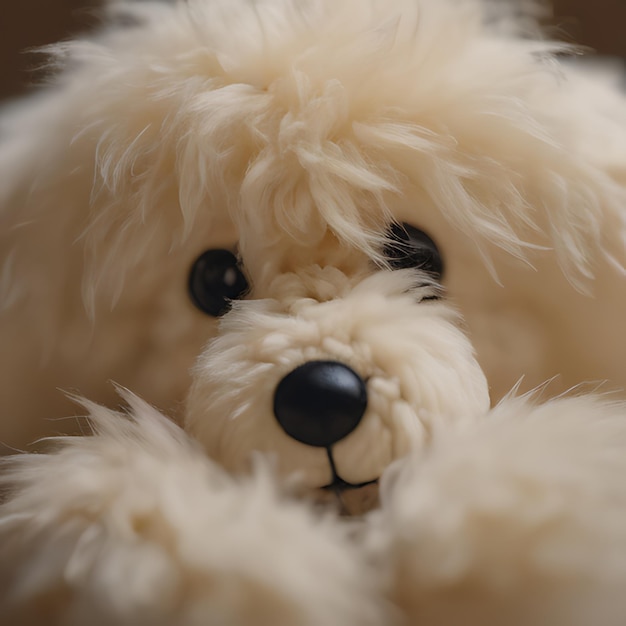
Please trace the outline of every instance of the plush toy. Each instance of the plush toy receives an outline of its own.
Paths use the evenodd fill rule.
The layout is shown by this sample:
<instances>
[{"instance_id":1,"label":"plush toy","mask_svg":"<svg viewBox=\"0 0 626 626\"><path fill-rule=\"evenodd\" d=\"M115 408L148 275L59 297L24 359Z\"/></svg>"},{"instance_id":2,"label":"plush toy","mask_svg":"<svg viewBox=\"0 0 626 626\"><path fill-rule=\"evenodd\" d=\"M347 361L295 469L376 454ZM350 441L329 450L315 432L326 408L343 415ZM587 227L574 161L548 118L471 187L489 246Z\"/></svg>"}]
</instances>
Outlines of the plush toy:
<instances>
[{"instance_id":1,"label":"plush toy","mask_svg":"<svg viewBox=\"0 0 626 626\"><path fill-rule=\"evenodd\" d=\"M511 3L421 0L353 2L208 1L112 4L116 20L93 38L52 47L52 84L42 93L7 110L0 121L1 300L0 441L20 450L39 436L68 431L72 420L49 421L76 413L62 391L72 391L111 406L117 403L111 379L181 419L192 367L216 329L227 300L274 301L282 314L300 298L335 299L386 261L385 245L404 236L390 224L410 224L421 249L430 247L448 299L461 309L495 402L523 377L523 390L553 379L554 395L584 381L606 382L605 390L625 385L624 207L626 203L626 108L620 91L556 60L566 46L521 36L531 28L528 20L515 22ZM258 381L268 391L291 365L308 358L301 347L290 349L288 324L270 354L250 353L250 360L285 364ZM335 358L353 350L302 338L297 345L319 344L317 353ZM403 335L389 308L387 321ZM392 266L413 265L398 258ZM234 373L227 386L239 384Z\"/></svg>"},{"instance_id":2,"label":"plush toy","mask_svg":"<svg viewBox=\"0 0 626 626\"><path fill-rule=\"evenodd\" d=\"M22 454L2 462L6 498L0 509L0 616L11 624L292 625L622 625L626 617L626 406L619 401L626 378L624 245L626 193L626 102L617 87L559 59L568 47L540 39L531 16L512 3L471 0L191 0L178 3L112 3L110 25L91 38L53 47L54 78L43 92L3 113L0 133L0 298L0 439L8 449L23 448L36 437L72 431L75 411L63 390L86 397L93 436L61 439L48 454ZM588 381L606 395L548 398ZM112 380L123 386L124 418ZM543 392L522 393L556 377Z\"/></svg>"}]
</instances>

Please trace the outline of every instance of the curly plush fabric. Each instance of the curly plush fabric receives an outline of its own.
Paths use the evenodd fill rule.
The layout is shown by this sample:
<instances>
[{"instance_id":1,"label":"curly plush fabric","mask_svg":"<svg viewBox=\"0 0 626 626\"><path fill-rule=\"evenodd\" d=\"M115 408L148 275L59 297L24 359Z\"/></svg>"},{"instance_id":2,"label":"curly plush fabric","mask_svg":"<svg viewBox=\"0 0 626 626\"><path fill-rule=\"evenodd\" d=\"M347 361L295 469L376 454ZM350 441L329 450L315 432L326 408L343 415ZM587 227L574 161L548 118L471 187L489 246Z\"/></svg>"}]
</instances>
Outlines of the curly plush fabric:
<instances>
[{"instance_id":1,"label":"curly plush fabric","mask_svg":"<svg viewBox=\"0 0 626 626\"><path fill-rule=\"evenodd\" d=\"M285 284L311 284L310 273L317 266L341 270L322 291L323 299L341 298L342 275L352 284L385 265L384 246L391 222L406 222L430 235L442 251L446 294L462 312L495 401L523 377L526 390L555 377L554 394L585 381L608 381L607 388L624 388L624 219L626 168L626 107L620 90L561 59L568 46L547 41L533 22L533 4L468 0L256 0L191 0L187 2L111 2L106 24L96 34L49 48L50 85L0 116L0 262L0 442L21 449L39 436L70 429L73 424L43 420L74 414L59 388L111 405L117 400L108 380L123 384L163 410L184 418L184 400L193 381L189 373L210 338L221 334L214 320L196 310L185 292L190 268L200 254L215 247L238 251L250 285L248 300L271 299L286 307ZM319 285L300 295L319 297Z\"/></svg>"},{"instance_id":2,"label":"curly plush fabric","mask_svg":"<svg viewBox=\"0 0 626 626\"><path fill-rule=\"evenodd\" d=\"M252 479L237 481L205 457L196 443L144 402L125 393L133 412L130 420L96 405L89 405L94 436L59 440L55 453L17 456L3 466L2 483L11 487L13 495L0 509L0 614L5 624L114 625L236 625L251 624L356 626L380 624L383 602L374 595L378 585L372 568L351 542L347 528L328 518L315 517L308 508L281 496L268 468L260 466Z\"/></svg>"},{"instance_id":3,"label":"curly plush fabric","mask_svg":"<svg viewBox=\"0 0 626 626\"><path fill-rule=\"evenodd\" d=\"M61 438L47 454L20 454L2 462L0 518L0 622L14 625L301 626L622 626L626 621L626 408L620 402L626 383L625 287L626 103L621 90L562 59L569 47L545 40L536 25L535 4L479 0L190 0L182 2L110 2L100 31L49 48L49 85L0 115L0 443L15 452L39 437L75 430L74 409L61 390L88 398L94 436ZM359 412L350 432L324 446L295 436L278 417L276 392L288 377L309 363L347 372L358 388ZM331 405L325 380L295 394L295 417L342 419L343 404ZM606 395L561 397L560 393L589 381ZM127 418L115 412L119 400L110 379L126 387ZM523 394L550 379L544 406ZM218 298L218 308L204 307L194 288ZM226 265L197 263L218 256Z\"/></svg>"},{"instance_id":4,"label":"curly plush fabric","mask_svg":"<svg viewBox=\"0 0 626 626\"><path fill-rule=\"evenodd\" d=\"M236 481L204 456L195 442L142 401L125 393L133 411L130 419L89 404L94 435L60 440L52 453L21 456L4 463L2 483L12 494L0 509L0 615L8 625L218 625L395 626L399 624L465 626L525 625L618 626L626 617L623 583L626 566L626 406L591 397L573 397L535 406L530 398L509 398L472 426L438 429L428 450L395 463L382 479L381 508L356 522L321 513L283 493L267 467L258 464L253 477Z\"/></svg>"}]
</instances>

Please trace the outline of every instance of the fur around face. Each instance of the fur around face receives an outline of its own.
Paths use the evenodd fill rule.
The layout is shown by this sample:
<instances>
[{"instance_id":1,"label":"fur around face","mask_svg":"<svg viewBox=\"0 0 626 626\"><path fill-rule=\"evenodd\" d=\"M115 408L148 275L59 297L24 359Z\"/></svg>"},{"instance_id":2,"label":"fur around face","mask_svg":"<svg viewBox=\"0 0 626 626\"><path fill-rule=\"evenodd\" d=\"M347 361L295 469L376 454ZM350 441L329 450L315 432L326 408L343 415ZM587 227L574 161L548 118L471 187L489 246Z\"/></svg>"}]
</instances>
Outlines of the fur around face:
<instances>
[{"instance_id":1,"label":"fur around face","mask_svg":"<svg viewBox=\"0 0 626 626\"><path fill-rule=\"evenodd\" d=\"M428 626L620 626L626 619L626 405L588 396L554 399L541 406L512 394L489 409L522 375L530 386L557 374L562 387L605 378L610 388L624 386L624 209L626 197L626 110L622 93L557 60L560 46L538 39L508 3L471 0L191 0L177 3L110 4L116 21L91 38L52 48L56 72L47 90L2 116L0 151L0 296L0 440L16 447L49 430L70 430L68 422L42 422L69 413L57 388L74 389L100 403L87 403L93 436L61 439L49 454L24 454L2 461L0 519L0 620L17 625ZM276 421L271 400L280 380L304 362L330 360L350 367L366 388L368 406L356 429L326 450L296 441ZM203 251L219 248L238 253L250 288L219 322L196 310L186 293L191 265ZM408 223L433 237L444 257L443 302L431 276L414 269L395 270L383 252L393 223ZM378 481L380 506L356 520L321 512L295 496L327 486L337 478L359 488L334 496L350 514L370 509ZM126 391L129 419L104 407L118 402L110 378L176 415L184 430ZM467 319L468 340L456 309Z\"/></svg>"},{"instance_id":2,"label":"fur around face","mask_svg":"<svg viewBox=\"0 0 626 626\"><path fill-rule=\"evenodd\" d=\"M276 456L280 474L297 474L311 487L321 487L334 481L326 450L296 442L281 429L271 409L274 392L282 377L304 362L331 359L346 364L367 381L367 411L357 429L333 445L334 469L343 480L355 485L378 479L390 462L426 445L434 430L443 425L461 424L484 414L489 405L487 384L468 341L455 324L455 316L445 304L421 300L425 287L411 289L411 277L399 272L381 272L359 281L354 288L334 267L313 272L313 284L342 285L340 297L329 300L297 297L307 285L288 284L285 290L290 301L266 300L259 303L242 303L223 319L221 336L211 344L196 366L193 385L187 401L186 427L205 447L209 454L233 472L245 472L251 453L258 450Z\"/></svg>"},{"instance_id":3,"label":"fur around face","mask_svg":"<svg viewBox=\"0 0 626 626\"><path fill-rule=\"evenodd\" d=\"M94 436L60 440L54 453L17 456L4 462L2 482L14 495L0 507L0 617L13 626L196 626L393 626L429 624L435 626L589 626L620 626L626 617L623 583L626 567L626 405L588 397L558 399L537 407L530 398L509 398L481 419L468 421L463 428L438 427L427 450L401 459L388 470L381 484L381 508L356 521L317 513L279 490L265 464L257 464L252 476L238 481L205 457L198 444L144 403L126 393L133 412L130 420L98 406L89 405Z\"/></svg>"},{"instance_id":4,"label":"fur around face","mask_svg":"<svg viewBox=\"0 0 626 626\"><path fill-rule=\"evenodd\" d=\"M349 540L349 529L315 516L304 507L280 495L269 471L260 466L252 479L238 482L213 463L185 433L139 399L126 394L133 411L132 421L96 405L89 405L94 436L60 440L56 454L16 456L3 471L3 484L11 483L18 494L0 508L0 615L5 623L17 626L59 625L197 626L254 624L354 626L379 624L384 601L373 594L379 585L366 559Z\"/></svg>"},{"instance_id":5,"label":"fur around face","mask_svg":"<svg viewBox=\"0 0 626 626\"><path fill-rule=\"evenodd\" d=\"M554 57L564 47L538 38L529 19L516 21L512 3L471 0L383 0L334 2L330 0L194 0L176 3L111 3L112 22L95 36L51 47L53 76L47 89L5 112L0 121L0 234L1 276L0 441L19 449L40 435L71 430L73 423L44 420L75 414L59 389L72 391L109 405L116 402L111 379L182 419L187 411L184 400L194 378L200 380L205 343L217 335L237 344L237 324L218 325L193 307L186 292L189 269L197 255L210 248L238 249L251 287L243 309L253 312L258 301L281 313L299 310L288 290L296 283L302 299L341 300L345 288L376 272L389 223L406 221L430 234L440 247L445 263L444 287L451 302L461 310L495 401L523 376L526 389L556 376L555 393L584 381L608 381L607 389L624 386L624 207L626 203L626 109L622 93ZM344 321L328 319L335 332L294 348L324 354ZM330 279L312 280L317 268L338 270ZM361 349L340 338L342 352ZM249 364L272 369L274 361Z\"/></svg>"}]
</instances>

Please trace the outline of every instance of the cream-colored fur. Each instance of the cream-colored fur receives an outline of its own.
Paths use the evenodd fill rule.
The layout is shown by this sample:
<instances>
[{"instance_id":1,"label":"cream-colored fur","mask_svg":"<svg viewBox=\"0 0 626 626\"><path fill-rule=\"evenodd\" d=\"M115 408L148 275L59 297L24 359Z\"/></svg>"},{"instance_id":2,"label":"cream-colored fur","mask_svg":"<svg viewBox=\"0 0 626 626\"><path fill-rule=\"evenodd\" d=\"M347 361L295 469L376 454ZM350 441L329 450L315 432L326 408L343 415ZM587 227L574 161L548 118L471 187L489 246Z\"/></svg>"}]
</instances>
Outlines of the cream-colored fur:
<instances>
[{"instance_id":1,"label":"cream-colored fur","mask_svg":"<svg viewBox=\"0 0 626 626\"><path fill-rule=\"evenodd\" d=\"M101 407L90 406L95 435L62 441L58 453L17 457L3 472L3 484L12 481L19 494L0 508L0 616L3 624L15 626L59 625L162 626L268 624L285 625L378 626L384 607L383 598L375 593L380 585L366 558L349 539L349 530L330 519L318 519L306 507L280 496L268 470L259 471L249 480L238 482L212 463L184 433L148 405L126 394L133 408L132 422Z\"/></svg>"},{"instance_id":2,"label":"cream-colored fur","mask_svg":"<svg viewBox=\"0 0 626 626\"><path fill-rule=\"evenodd\" d=\"M252 286L249 299L276 298L272 287L283 273L299 276L315 265L336 267L350 278L370 272L390 220L406 221L428 232L440 246L446 265L445 286L450 299L462 310L495 401L523 376L527 389L556 376L555 393L583 381L608 381L607 389L624 387L626 293L623 267L626 164L626 109L623 96L613 87L553 58L558 45L525 36L529 20L517 26L505 4L464 0L396 0L390 1L194 0L182 3L113 5L133 16L135 26L110 26L93 38L54 46L52 65L62 67L47 90L6 112L1 119L0 252L2 256L0 340L0 441L20 449L40 435L70 430L73 421L43 421L75 413L60 391L69 389L106 404L116 402L109 378L123 384L164 410L178 413L191 382L189 371L216 328L215 322L193 308L185 292L191 262L207 248L238 246Z\"/></svg>"},{"instance_id":3,"label":"cream-colored fur","mask_svg":"<svg viewBox=\"0 0 626 626\"><path fill-rule=\"evenodd\" d=\"M308 292L306 279L282 276L277 291L285 294L282 299L240 303L224 320L221 336L209 346L194 369L194 383L188 399L185 425L215 459L234 472L245 471L252 450L277 455L279 473L287 475L298 472L309 487L321 487L333 481L326 450L296 442L281 429L271 409L274 391L283 376L305 361L334 360L349 365L368 381L368 409L357 429L332 447L337 471L342 479L355 485L377 479L391 462L412 450L423 449L440 423L461 423L483 414L489 406L488 387L468 341L454 324L455 316L444 303L420 301L426 287L411 289L410 274L381 272L352 284L336 268L325 268L309 275L311 291L318 284L332 289L333 297L302 298L300 291Z\"/></svg>"},{"instance_id":4,"label":"cream-colored fur","mask_svg":"<svg viewBox=\"0 0 626 626\"><path fill-rule=\"evenodd\" d=\"M626 570L626 406L584 397L554 400L537 408L529 398L508 399L481 419L454 426L442 424L435 428L429 449L396 462L382 479L380 508L356 522L316 513L306 504L279 494L266 465L258 463L253 477L237 482L205 457L198 445L149 406L127 394L134 415L130 421L101 407L90 406L95 435L60 441L57 453L17 456L4 467L3 481L18 492L0 508L0 613L7 624L30 626L137 625L164 626L209 625L422 626L555 626L620 626L626 617L623 583Z\"/></svg>"},{"instance_id":5,"label":"cream-colored fur","mask_svg":"<svg viewBox=\"0 0 626 626\"><path fill-rule=\"evenodd\" d=\"M427 455L416 455L392 468L381 488L383 508L374 515L374 542L391 564L392 578L389 589L395 601L411 616L410 623L435 625L530 626L598 624L604 626L623 624L626 614L623 583L626 572L625 406L582 397L555 400L534 409L525 399L508 400L494 410L484 422L460 434L439 433Z\"/></svg>"},{"instance_id":6,"label":"cream-colored fur","mask_svg":"<svg viewBox=\"0 0 626 626\"><path fill-rule=\"evenodd\" d=\"M623 584L626 566L626 406L616 401L626 383L625 286L626 102L618 89L557 58L563 47L540 39L528 19L515 19L514 3L463 0L190 0L177 3L111 3L111 14L125 16L89 39L54 46L52 63L60 68L49 88L0 117L0 345L0 440L10 449L76 426L62 388L88 397L94 436L65 439L48 455L19 455L2 463L5 502L0 505L0 618L12 624L315 625L619 625L626 620ZM350 366L367 387L367 409L356 428L328 450L299 443L279 426L271 402L282 377L311 360L332 360ZM237 252L251 289L219 322L194 308L187 292L190 268L200 253L217 247ZM393 270L383 252L392 222L406 223L430 233L444 256L443 301L431 277L411 269ZM589 381L615 391L612 401L582 395L541 404L507 392L531 388L556 376L546 395ZM118 401L112 379L179 421L176 426L129 392L130 420L111 411ZM358 522L323 513L295 497L312 494L363 516ZM374 483L338 494L319 491L336 477L355 485L380 481L380 509Z\"/></svg>"}]
</instances>

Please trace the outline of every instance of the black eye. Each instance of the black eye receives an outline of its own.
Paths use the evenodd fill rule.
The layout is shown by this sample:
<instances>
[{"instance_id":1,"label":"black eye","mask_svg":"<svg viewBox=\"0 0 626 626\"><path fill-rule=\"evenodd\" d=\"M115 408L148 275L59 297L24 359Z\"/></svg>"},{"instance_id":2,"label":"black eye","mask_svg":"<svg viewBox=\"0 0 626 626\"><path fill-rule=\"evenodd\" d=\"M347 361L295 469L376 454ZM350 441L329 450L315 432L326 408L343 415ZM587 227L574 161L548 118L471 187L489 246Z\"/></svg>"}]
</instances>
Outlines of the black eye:
<instances>
[{"instance_id":1,"label":"black eye","mask_svg":"<svg viewBox=\"0 0 626 626\"><path fill-rule=\"evenodd\" d=\"M197 307L211 316L218 317L224 314L229 310L231 301L241 298L248 289L247 281L240 268L236 257L232 252L222 249L208 250L196 260L191 270L189 280L189 288L191 299Z\"/></svg>"},{"instance_id":2,"label":"black eye","mask_svg":"<svg viewBox=\"0 0 626 626\"><path fill-rule=\"evenodd\" d=\"M395 223L391 227L388 234L389 242L384 249L384 253L390 265L394 269L416 268L431 274L435 279L439 280L443 273L443 262L435 242L424 232L406 223L399 224Z\"/></svg>"}]
</instances>

